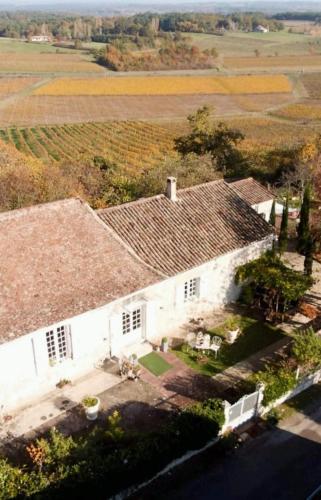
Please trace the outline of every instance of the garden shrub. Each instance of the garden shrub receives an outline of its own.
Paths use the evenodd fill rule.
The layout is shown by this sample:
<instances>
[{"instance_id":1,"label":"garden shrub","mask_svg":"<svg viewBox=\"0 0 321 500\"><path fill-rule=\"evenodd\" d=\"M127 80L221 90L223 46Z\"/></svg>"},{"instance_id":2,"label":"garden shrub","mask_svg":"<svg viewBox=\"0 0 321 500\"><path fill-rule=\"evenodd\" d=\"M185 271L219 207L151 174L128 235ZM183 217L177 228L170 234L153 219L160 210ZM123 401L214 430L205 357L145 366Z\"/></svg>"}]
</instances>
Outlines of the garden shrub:
<instances>
[{"instance_id":1,"label":"garden shrub","mask_svg":"<svg viewBox=\"0 0 321 500\"><path fill-rule=\"evenodd\" d=\"M33 468L29 470L11 466L7 461L0 461L0 489L7 492L0 500L6 500L12 498L27 498L35 494L37 498L47 498L51 499L92 497L96 499L107 498L117 492L151 477L173 460L181 456L187 451L200 448L217 435L224 421L223 401L217 399L210 399L202 403L197 403L174 415L168 424L154 432L141 434L125 433L120 426L120 416L116 411L107 421L107 429L96 427L85 436L76 439L64 436L53 428L48 438L38 439L28 450L42 450L42 462L33 461Z\"/></svg>"},{"instance_id":2,"label":"garden shrub","mask_svg":"<svg viewBox=\"0 0 321 500\"><path fill-rule=\"evenodd\" d=\"M309 368L317 368L321 363L321 340L315 333L311 327L304 332L298 332L295 336L292 348L292 352L295 358L299 364Z\"/></svg>"},{"instance_id":3,"label":"garden shrub","mask_svg":"<svg viewBox=\"0 0 321 500\"><path fill-rule=\"evenodd\" d=\"M257 382L263 383L265 387L264 392L263 405L267 406L269 404L273 402L282 396L287 392L291 390L296 386L297 382L295 373L287 368L282 368L274 369L270 367L266 367L265 371L261 371L255 374L253 378Z\"/></svg>"}]
</instances>

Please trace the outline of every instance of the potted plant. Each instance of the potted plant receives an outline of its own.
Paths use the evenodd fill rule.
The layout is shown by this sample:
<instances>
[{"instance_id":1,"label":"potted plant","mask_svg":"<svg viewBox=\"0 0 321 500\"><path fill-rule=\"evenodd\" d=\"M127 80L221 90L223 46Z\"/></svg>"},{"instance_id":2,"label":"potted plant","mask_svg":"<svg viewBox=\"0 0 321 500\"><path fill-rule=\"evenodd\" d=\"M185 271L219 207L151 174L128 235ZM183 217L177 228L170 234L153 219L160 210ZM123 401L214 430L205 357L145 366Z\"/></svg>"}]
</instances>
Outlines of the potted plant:
<instances>
[{"instance_id":1,"label":"potted plant","mask_svg":"<svg viewBox=\"0 0 321 500\"><path fill-rule=\"evenodd\" d=\"M83 406L85 410L86 416L88 420L95 420L97 419L100 403L100 401L98 397L94 396L86 396L82 401Z\"/></svg>"},{"instance_id":2,"label":"potted plant","mask_svg":"<svg viewBox=\"0 0 321 500\"><path fill-rule=\"evenodd\" d=\"M138 364L138 358L137 354L132 354L129 359L130 363L134 366L137 366Z\"/></svg>"},{"instance_id":3,"label":"potted plant","mask_svg":"<svg viewBox=\"0 0 321 500\"><path fill-rule=\"evenodd\" d=\"M161 343L161 348L162 352L168 352L168 339L167 337L163 337Z\"/></svg>"},{"instance_id":4,"label":"potted plant","mask_svg":"<svg viewBox=\"0 0 321 500\"><path fill-rule=\"evenodd\" d=\"M226 340L229 344L233 344L237 338L240 332L240 329L238 328L234 330L228 330L226 334Z\"/></svg>"}]
</instances>

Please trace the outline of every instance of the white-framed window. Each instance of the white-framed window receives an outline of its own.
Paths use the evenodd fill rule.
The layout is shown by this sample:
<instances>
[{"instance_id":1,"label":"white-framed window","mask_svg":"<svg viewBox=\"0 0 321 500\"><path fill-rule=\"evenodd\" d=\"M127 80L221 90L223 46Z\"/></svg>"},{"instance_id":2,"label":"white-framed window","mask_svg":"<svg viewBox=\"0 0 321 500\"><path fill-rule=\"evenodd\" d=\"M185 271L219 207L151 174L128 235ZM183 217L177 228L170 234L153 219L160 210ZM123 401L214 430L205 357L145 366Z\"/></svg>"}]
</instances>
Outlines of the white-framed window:
<instances>
[{"instance_id":1,"label":"white-framed window","mask_svg":"<svg viewBox=\"0 0 321 500\"><path fill-rule=\"evenodd\" d=\"M190 279L184 283L184 302L185 302L193 300L198 297L199 293L199 278L192 278Z\"/></svg>"},{"instance_id":2,"label":"white-framed window","mask_svg":"<svg viewBox=\"0 0 321 500\"><path fill-rule=\"evenodd\" d=\"M66 325L62 325L46 332L46 340L49 362L53 363L64 360L71 356L70 352L69 343L69 330Z\"/></svg>"},{"instance_id":3,"label":"white-framed window","mask_svg":"<svg viewBox=\"0 0 321 500\"><path fill-rule=\"evenodd\" d=\"M122 331L123 335L125 335L129 333L136 333L134 332L141 328L142 324L142 308L138 308L130 312L123 312L122 315Z\"/></svg>"}]
</instances>

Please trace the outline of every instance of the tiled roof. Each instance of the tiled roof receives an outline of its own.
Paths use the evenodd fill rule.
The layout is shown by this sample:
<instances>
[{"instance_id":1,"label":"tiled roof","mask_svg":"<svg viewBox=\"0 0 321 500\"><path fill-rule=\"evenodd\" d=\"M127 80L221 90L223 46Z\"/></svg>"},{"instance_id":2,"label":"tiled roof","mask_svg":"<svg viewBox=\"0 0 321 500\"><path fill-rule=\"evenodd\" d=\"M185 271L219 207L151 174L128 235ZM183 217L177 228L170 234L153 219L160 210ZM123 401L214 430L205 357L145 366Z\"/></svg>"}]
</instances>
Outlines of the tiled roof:
<instances>
[{"instance_id":1,"label":"tiled roof","mask_svg":"<svg viewBox=\"0 0 321 500\"><path fill-rule=\"evenodd\" d=\"M95 308L147 286L162 279L158 274L150 269L137 258L97 216L86 204L75 198L0 214L0 253L1 257L0 272L0 288L1 292L0 311L0 343Z\"/></svg>"},{"instance_id":2,"label":"tiled roof","mask_svg":"<svg viewBox=\"0 0 321 500\"><path fill-rule=\"evenodd\" d=\"M232 182L229 184L237 193L237 194L249 204L252 205L268 201L274 198L274 195L266 188L251 177L248 178Z\"/></svg>"},{"instance_id":3,"label":"tiled roof","mask_svg":"<svg viewBox=\"0 0 321 500\"><path fill-rule=\"evenodd\" d=\"M223 181L214 181L209 183L177 191L177 202L170 201L165 195L161 195L111 208L98 211L99 215L104 222L117 233L119 237L131 247L142 260L158 271L170 276L202 264L216 257L265 238L272 233L272 228L243 200L236 193L230 186Z\"/></svg>"}]
</instances>

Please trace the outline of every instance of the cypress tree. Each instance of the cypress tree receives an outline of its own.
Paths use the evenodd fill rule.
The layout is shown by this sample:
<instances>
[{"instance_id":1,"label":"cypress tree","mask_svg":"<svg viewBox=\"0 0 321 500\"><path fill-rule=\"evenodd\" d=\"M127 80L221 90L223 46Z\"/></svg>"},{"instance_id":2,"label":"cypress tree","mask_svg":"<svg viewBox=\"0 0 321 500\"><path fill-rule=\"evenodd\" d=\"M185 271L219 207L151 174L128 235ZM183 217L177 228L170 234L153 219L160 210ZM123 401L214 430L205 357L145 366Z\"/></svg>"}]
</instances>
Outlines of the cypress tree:
<instances>
[{"instance_id":1,"label":"cypress tree","mask_svg":"<svg viewBox=\"0 0 321 500\"><path fill-rule=\"evenodd\" d=\"M269 223L273 226L275 227L276 218L275 207L275 200L274 198L272 205L270 214Z\"/></svg>"},{"instance_id":2,"label":"cypress tree","mask_svg":"<svg viewBox=\"0 0 321 500\"><path fill-rule=\"evenodd\" d=\"M311 235L309 235L306 244L305 250L304 269L304 273L309 276L313 275L312 274L313 266L313 258L314 244Z\"/></svg>"},{"instance_id":3,"label":"cypress tree","mask_svg":"<svg viewBox=\"0 0 321 500\"><path fill-rule=\"evenodd\" d=\"M309 223L310 201L310 187L308 184L305 189L300 213L300 220L297 231L298 238L297 245L297 251L304 255L306 246L308 242L310 235Z\"/></svg>"},{"instance_id":4,"label":"cypress tree","mask_svg":"<svg viewBox=\"0 0 321 500\"><path fill-rule=\"evenodd\" d=\"M289 205L288 194L286 198L286 203L283 209L281 222L279 238L278 242L279 244L279 252L282 253L287 249L288 237L288 207Z\"/></svg>"}]
</instances>

